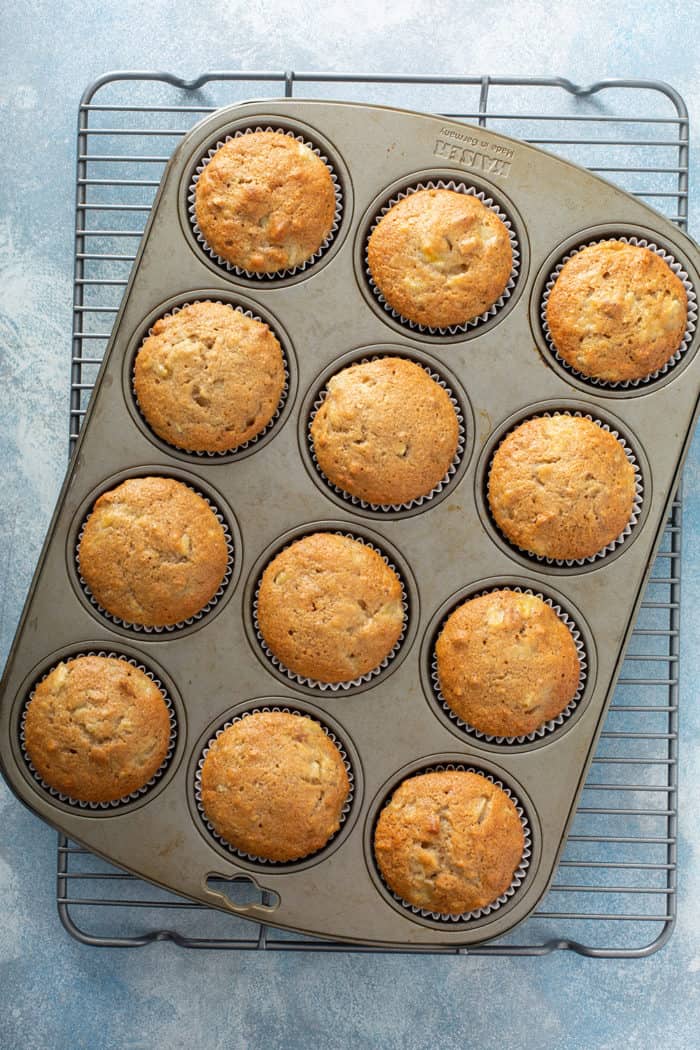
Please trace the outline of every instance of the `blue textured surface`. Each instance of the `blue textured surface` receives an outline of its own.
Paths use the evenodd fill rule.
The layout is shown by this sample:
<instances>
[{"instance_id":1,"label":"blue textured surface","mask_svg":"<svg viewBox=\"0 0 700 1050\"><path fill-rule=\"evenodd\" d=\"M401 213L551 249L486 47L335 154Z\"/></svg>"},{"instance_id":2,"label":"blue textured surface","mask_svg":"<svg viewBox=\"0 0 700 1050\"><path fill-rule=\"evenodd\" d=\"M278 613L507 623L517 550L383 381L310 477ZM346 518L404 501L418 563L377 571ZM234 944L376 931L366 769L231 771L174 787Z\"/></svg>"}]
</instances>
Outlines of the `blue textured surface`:
<instances>
[{"instance_id":1,"label":"blue textured surface","mask_svg":"<svg viewBox=\"0 0 700 1050\"><path fill-rule=\"evenodd\" d=\"M0 662L8 650L65 467L71 318L74 128L77 101L86 83L109 68L163 68L188 76L205 69L286 68L420 72L564 75L583 83L606 76L656 77L672 82L686 98L693 123L700 118L700 82L697 72L699 4L693 3L462 3L455 0L315 4L306 0L217 5L120 2L36 2L0 13L0 166L3 189L0 228L0 516ZM59 926L54 900L55 835L0 786L0 1041L3 1050L194 1047L378 1047L395 1048L454 1047L697 1047L700 1018L700 825L698 814L697 610L700 606L700 446L696 439L686 472L679 877L679 923L670 945L649 960L597 961L560 953L541 959L438 958L292 954L187 953L167 943L132 952L86 948L72 941ZM697 238L700 229L696 207L689 226ZM691 169L691 195L697 182L697 154Z\"/></svg>"}]
</instances>

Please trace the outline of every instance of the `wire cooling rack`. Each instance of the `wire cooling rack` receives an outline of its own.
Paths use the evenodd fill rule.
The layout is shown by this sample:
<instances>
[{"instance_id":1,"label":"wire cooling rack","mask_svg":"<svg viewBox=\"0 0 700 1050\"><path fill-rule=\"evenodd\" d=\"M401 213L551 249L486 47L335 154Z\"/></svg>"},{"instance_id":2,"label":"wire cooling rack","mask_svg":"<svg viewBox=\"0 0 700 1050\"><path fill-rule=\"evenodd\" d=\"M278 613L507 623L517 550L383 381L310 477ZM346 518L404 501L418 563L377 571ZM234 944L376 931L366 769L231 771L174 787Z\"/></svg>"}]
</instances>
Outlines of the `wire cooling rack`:
<instances>
[{"instance_id":1,"label":"wire cooling rack","mask_svg":"<svg viewBox=\"0 0 700 1050\"><path fill-rule=\"evenodd\" d=\"M69 443L73 447L159 181L170 153L193 124L219 106L242 100L298 95L363 101L443 113L522 138L588 167L650 203L683 228L687 224L689 115L677 91L659 82L616 80L580 87L564 79L493 77L386 76L283 72L213 72L189 81L157 72L109 73L87 88L79 108L76 204L75 287ZM610 711L553 885L533 916L501 940L470 949L444 948L444 954L535 955L566 948L590 956L645 956L659 948L670 937L676 910L677 761L681 498L674 504ZM58 844L57 897L59 916L70 933L85 944L131 948L167 938L187 947L365 952L369 949L290 935L173 896L107 864L60 835Z\"/></svg>"}]
</instances>

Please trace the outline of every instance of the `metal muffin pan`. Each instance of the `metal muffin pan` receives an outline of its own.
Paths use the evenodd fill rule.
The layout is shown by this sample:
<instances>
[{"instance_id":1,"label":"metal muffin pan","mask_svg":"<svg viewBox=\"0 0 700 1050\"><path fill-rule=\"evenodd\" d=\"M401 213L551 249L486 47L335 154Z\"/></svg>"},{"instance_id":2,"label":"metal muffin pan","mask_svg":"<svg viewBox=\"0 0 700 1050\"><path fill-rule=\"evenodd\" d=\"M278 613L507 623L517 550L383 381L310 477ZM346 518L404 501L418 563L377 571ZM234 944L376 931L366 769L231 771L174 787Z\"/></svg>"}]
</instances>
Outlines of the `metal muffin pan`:
<instances>
[{"instance_id":1,"label":"metal muffin pan","mask_svg":"<svg viewBox=\"0 0 700 1050\"><path fill-rule=\"evenodd\" d=\"M593 387L559 368L541 331L540 304L548 273L573 245L602 236L639 236L662 246L681 263L697 290L700 256L693 242L657 213L589 172L491 130L392 108L292 99L234 105L205 119L183 140L166 169L48 534L3 679L0 709L0 761L12 789L29 807L72 839L135 874L192 899L276 926L349 942L398 946L468 945L501 936L531 913L548 888L582 788L676 486L698 409L697 332L678 364L654 382L625 391ZM228 852L209 834L196 808L195 768L208 739L231 715L268 704L309 712L339 737L349 756L356 784L352 808L339 832L325 849L296 865L256 865ZM524 808L532 832L532 854L524 882L506 903L480 919L450 923L421 918L396 902L381 881L371 850L373 822L388 793L404 775L449 762L479 769L508 785ZM586 688L572 716L533 742L496 745L465 733L440 710L431 685L430 660L436 625L458 595L509 583L545 594L571 613L584 639L587 663ZM35 782L20 749L20 714L33 685L57 660L89 649L121 653L142 662L166 685L178 711L178 736L172 761L154 788L125 807L97 812L61 804ZM376 353L407 354L450 381L463 410L467 433L460 469L439 497L402 512L373 511L338 497L317 474L308 450L307 431L309 409L333 366ZM483 495L489 455L503 432L524 416L555 410L580 411L618 427L639 460L645 488L641 516L629 539L608 557L582 566L547 566L512 549L495 530ZM350 532L382 549L402 574L408 602L408 629L399 650L383 672L357 688L335 691L300 685L276 671L254 636L252 601L262 563L293 536L319 528ZM75 565L76 536L96 494L128 476L152 473L182 478L213 501L228 521L235 549L232 576L218 603L202 618L179 630L147 633L117 626L94 608L80 586ZM134 401L130 374L134 353L150 324L175 304L217 297L265 317L282 340L290 371L287 403L270 431L239 454L206 458L173 449L151 434ZM492 198L514 222L520 253L520 275L502 310L463 334L443 336L413 331L386 313L369 286L364 267L365 235L379 206L402 187L437 179L461 181ZM341 183L344 213L332 243L314 265L292 276L262 282L231 274L203 252L189 221L188 194L193 172L213 142L248 125L294 129L327 155ZM252 878L268 903L235 904L207 879Z\"/></svg>"}]
</instances>

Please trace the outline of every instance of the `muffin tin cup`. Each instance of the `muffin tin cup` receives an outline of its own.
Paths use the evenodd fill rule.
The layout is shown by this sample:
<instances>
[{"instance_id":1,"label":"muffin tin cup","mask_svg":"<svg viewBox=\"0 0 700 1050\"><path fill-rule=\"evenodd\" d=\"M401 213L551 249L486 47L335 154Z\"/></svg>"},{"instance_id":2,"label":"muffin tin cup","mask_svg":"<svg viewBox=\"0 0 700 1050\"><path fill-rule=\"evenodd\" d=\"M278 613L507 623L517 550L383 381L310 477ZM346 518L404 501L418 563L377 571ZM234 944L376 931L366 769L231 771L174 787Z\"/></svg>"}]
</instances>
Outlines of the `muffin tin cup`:
<instances>
[{"instance_id":1,"label":"muffin tin cup","mask_svg":"<svg viewBox=\"0 0 700 1050\"><path fill-rule=\"evenodd\" d=\"M135 385L135 365L137 356L148 338L152 337L154 324L149 328L134 357L130 371L130 386L135 405L144 424L155 437L178 451L197 458L213 461L251 448L270 432L281 416L289 396L290 378L290 368L288 359L281 341L272 327L261 317L249 309L226 302L220 299L211 300L193 299L179 304L160 316L159 321L175 315L186 307L210 301L223 306L229 306L236 311L268 328L278 341L282 355L285 378L284 386L274 413L268 422L256 435L232 448L218 451L192 450L176 444L157 434L151 425L139 402Z\"/></svg>"},{"instance_id":2,"label":"muffin tin cup","mask_svg":"<svg viewBox=\"0 0 700 1050\"><path fill-rule=\"evenodd\" d=\"M449 771L462 771L476 774L485 778L503 791L511 800L515 806L522 825L524 837L523 853L510 885L498 898L483 907L464 913L446 914L421 908L412 904L393 891L384 878L375 857L375 865L382 883L394 900L413 915L428 920L435 921L448 926L476 920L492 914L509 901L521 886L526 876L532 854L532 833L529 820L516 795L497 777L472 765L464 764L449 763L428 766L407 778L427 773ZM389 804L394 792L400 784L396 784L386 799L385 805Z\"/></svg>"},{"instance_id":3,"label":"muffin tin cup","mask_svg":"<svg viewBox=\"0 0 700 1050\"><path fill-rule=\"evenodd\" d=\"M433 692L435 697L452 722L469 735L490 744L505 745L517 745L535 742L550 734L564 724L577 707L583 695L588 677L588 659L583 639L575 621L556 603L544 594L533 589L515 585L508 587L501 585L476 592L459 601L442 621L435 637L430 664L430 676ZM450 706L442 693L439 683L435 645L450 615L466 601L503 590L511 590L518 593L535 596L540 599L554 611L571 633L576 647L579 664L579 683L575 694L562 711L554 718L543 723L530 733L516 736L500 736L487 734L460 717Z\"/></svg>"},{"instance_id":4,"label":"muffin tin cup","mask_svg":"<svg viewBox=\"0 0 700 1050\"><path fill-rule=\"evenodd\" d=\"M20 718L19 734L21 754L36 783L54 798L65 804L78 809L96 812L113 811L143 797L158 783L171 762L177 741L178 725L174 706L165 688L158 677L148 668L137 660L115 651L91 650L79 652L51 666L35 684L23 706ZM25 738L25 724L29 705L34 697L36 688L62 663L69 663L74 660L85 656L95 656L119 659L145 673L159 689L168 709L170 724L170 738L165 758L152 777L140 788L121 798L107 802L91 802L77 799L60 792L45 781L36 770L26 749Z\"/></svg>"},{"instance_id":5,"label":"muffin tin cup","mask_svg":"<svg viewBox=\"0 0 700 1050\"><path fill-rule=\"evenodd\" d=\"M645 386L665 375L679 362L691 344L697 328L698 313L697 296L689 275L675 257L664 248L644 238L623 235L615 237L604 237L589 241L568 252L550 273L543 292L540 310L542 329L548 349L560 365L575 378L600 389L625 391ZM687 319L685 332L680 346L669 360L660 368L646 376L637 379L622 381L610 381L591 376L576 369L560 355L552 337L547 319L547 308L550 294L565 264L583 249L612 239L631 245L648 248L661 258L683 283L687 296Z\"/></svg>"},{"instance_id":6,"label":"muffin tin cup","mask_svg":"<svg viewBox=\"0 0 700 1050\"><path fill-rule=\"evenodd\" d=\"M512 220L506 212L486 192L460 180L437 179L418 182L407 187L389 199L376 215L369 228L364 250L365 264L365 272L369 285L377 300L391 317L416 332L440 336L453 336L465 333L496 315L506 303L515 288L520 271L521 253L519 243ZM381 220L393 206L414 193L425 189L446 189L476 197L498 217L506 228L510 239L512 254L512 269L506 288L495 302L483 313L459 325L440 327L423 325L404 316L390 305L374 281L369 265L367 252L370 236Z\"/></svg>"},{"instance_id":7,"label":"muffin tin cup","mask_svg":"<svg viewBox=\"0 0 700 1050\"><path fill-rule=\"evenodd\" d=\"M208 742L196 765L194 790L196 806L200 817L209 834L222 846L233 855L246 861L268 867L286 866L307 861L327 848L339 834L351 810L355 794L355 776L346 749L336 735L320 720L294 707L274 705L263 705L244 712L226 721ZM250 715L271 712L279 712L312 719L319 726L338 749L344 764L349 782L349 790L339 818L339 827L320 849L288 861L278 861L246 853L233 845L217 832L206 816L201 797L201 776L204 763L212 745L226 729Z\"/></svg>"},{"instance_id":8,"label":"muffin tin cup","mask_svg":"<svg viewBox=\"0 0 700 1050\"><path fill-rule=\"evenodd\" d=\"M331 530L336 535L343 536L361 543L378 554L396 575L401 584L402 592L401 599L403 611L403 624L401 634L391 651L376 667L355 679L348 681L330 683L297 674L286 667L268 647L261 633L257 615L259 590L262 580L262 572L256 584L253 601L253 621L255 636L263 652L276 669L298 684L326 692L341 692L350 690L371 681L388 667L398 653L404 641L408 627L409 615L409 606L406 585L401 573L380 548L357 534L338 530ZM269 561L288 548L301 537L297 536L273 555Z\"/></svg>"},{"instance_id":9,"label":"muffin tin cup","mask_svg":"<svg viewBox=\"0 0 700 1050\"><path fill-rule=\"evenodd\" d=\"M467 437L465 420L461 405L445 379L426 365L421 364L425 372L446 391L457 416L458 426L458 438L456 451L448 470L441 480L426 494L403 503L395 504L381 504L371 503L353 495L331 481L323 471L318 463L311 434L311 426L327 395L327 386L323 389L318 398L314 401L307 428L307 440L310 456L317 473L331 490L352 505L367 510L378 512L398 512L424 506L445 489L454 477L463 458ZM360 358L354 364L363 364L391 356L401 357L400 352L396 354L376 354Z\"/></svg>"},{"instance_id":10,"label":"muffin tin cup","mask_svg":"<svg viewBox=\"0 0 700 1050\"><path fill-rule=\"evenodd\" d=\"M621 445L629 462L633 467L635 478L635 494L632 511L628 523L618 536L595 554L580 559L555 559L540 555L518 545L508 538L496 523L487 498L486 502L492 522L498 533L511 548L524 554L535 562L561 568L594 564L616 550L628 540L639 520L641 514L644 496L644 483L642 473L636 456L621 434L608 424L592 415L578 411L560 411L535 413L520 420L504 434L491 456L488 473L490 478L491 467L496 453L505 439L523 423L532 419L565 415L587 419L613 435Z\"/></svg>"},{"instance_id":11,"label":"muffin tin cup","mask_svg":"<svg viewBox=\"0 0 700 1050\"><path fill-rule=\"evenodd\" d=\"M188 214L193 231L200 246L212 260L227 271L237 276L259 281L272 280L294 276L309 268L321 258L335 237L340 225L344 204L342 191L338 177L333 166L320 149L302 135L283 127L255 125L240 129L218 140L199 161L188 190ZM331 230L317 250L307 259L295 267L260 273L247 270L232 263L218 255L209 245L196 220L195 207L195 195L197 183L204 169L218 150L230 141L255 132L276 132L287 136L304 145L320 158L329 170L332 179L335 198L335 211Z\"/></svg>"},{"instance_id":12,"label":"muffin tin cup","mask_svg":"<svg viewBox=\"0 0 700 1050\"><path fill-rule=\"evenodd\" d=\"M79 551L85 528L93 511L86 516L80 528L74 552L75 567L79 583L91 606L104 618L121 628L138 633L161 635L165 633L172 633L199 622L204 616L211 612L223 595L232 577L235 555L231 530L225 517L216 505L202 492L190 485L185 486L204 500L215 515L223 530L227 549L227 564L224 576L214 596L193 616L169 625L150 626L126 621L112 614L101 605L93 594L80 572ZM181 480L180 484L187 484Z\"/></svg>"}]
</instances>

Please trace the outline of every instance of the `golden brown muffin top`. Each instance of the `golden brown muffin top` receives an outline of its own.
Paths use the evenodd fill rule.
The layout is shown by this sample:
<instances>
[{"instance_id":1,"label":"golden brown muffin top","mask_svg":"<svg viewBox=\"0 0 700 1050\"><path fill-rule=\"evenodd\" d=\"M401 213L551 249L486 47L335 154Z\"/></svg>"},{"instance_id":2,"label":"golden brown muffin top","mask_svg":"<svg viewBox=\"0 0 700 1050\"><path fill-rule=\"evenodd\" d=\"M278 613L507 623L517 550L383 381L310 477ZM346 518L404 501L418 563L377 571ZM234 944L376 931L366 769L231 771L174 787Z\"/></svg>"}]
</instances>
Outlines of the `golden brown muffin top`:
<instances>
[{"instance_id":1,"label":"golden brown muffin top","mask_svg":"<svg viewBox=\"0 0 700 1050\"><path fill-rule=\"evenodd\" d=\"M457 716L485 734L502 737L528 735L561 713L576 694L580 679L580 665L575 642L570 630L549 605L536 596L505 589L468 599L450 615L437 641L436 648L438 680L443 697Z\"/></svg>"},{"instance_id":2,"label":"golden brown muffin top","mask_svg":"<svg viewBox=\"0 0 700 1050\"><path fill-rule=\"evenodd\" d=\"M207 501L182 482L162 477L130 478L98 498L84 528L78 551L80 573L95 598L107 612L128 622L149 626L172 625L195 615L214 597L226 574L228 553L224 530Z\"/></svg>"},{"instance_id":3,"label":"golden brown muffin top","mask_svg":"<svg viewBox=\"0 0 700 1050\"><path fill-rule=\"evenodd\" d=\"M360 541L345 536L324 532L305 536L278 554L264 570L258 596L257 616L259 628L266 645L285 667L296 674L327 683L349 682L378 667L391 652L402 634L404 619L401 581L376 551Z\"/></svg>"},{"instance_id":4,"label":"golden brown muffin top","mask_svg":"<svg viewBox=\"0 0 700 1050\"><path fill-rule=\"evenodd\" d=\"M507 435L494 454L488 480L488 499L495 522L508 540L517 546L536 555L558 560L584 559L601 551L621 534L630 521L635 501L635 473L622 445L612 434L588 419L563 414L526 420Z\"/></svg>"},{"instance_id":5,"label":"golden brown muffin top","mask_svg":"<svg viewBox=\"0 0 700 1050\"><path fill-rule=\"evenodd\" d=\"M373 504L402 504L426 495L440 482L450 467L457 449L459 426L455 409L446 390L415 362L395 357L387 357L353 365L332 376L327 385L327 394L312 423L311 432L316 458L322 471L331 482L352 495Z\"/></svg>"},{"instance_id":6,"label":"golden brown muffin top","mask_svg":"<svg viewBox=\"0 0 700 1050\"><path fill-rule=\"evenodd\" d=\"M208 245L220 258L251 273L271 273L300 266L315 254L332 231L336 205L333 181L329 168L312 149L288 135L274 131L257 131L234 138L219 148L201 172L195 188L195 214L198 225Z\"/></svg>"},{"instance_id":7,"label":"golden brown muffin top","mask_svg":"<svg viewBox=\"0 0 700 1050\"><path fill-rule=\"evenodd\" d=\"M339 828L343 808L349 795L349 780L340 751L319 724L308 717L282 712L255 712L244 717L223 731L211 745L201 770L201 800L206 817L219 835L235 848L250 855L275 861L294 861L315 852L323 847Z\"/></svg>"},{"instance_id":8,"label":"golden brown muffin top","mask_svg":"<svg viewBox=\"0 0 700 1050\"><path fill-rule=\"evenodd\" d=\"M168 707L158 687L144 672L123 660L98 656L84 656L59 663L35 689L27 710L25 724L25 746L31 762L44 781L58 792L79 801L98 803L118 800L145 786L165 761L170 739L170 721Z\"/></svg>"},{"instance_id":9,"label":"golden brown muffin top","mask_svg":"<svg viewBox=\"0 0 700 1050\"><path fill-rule=\"evenodd\" d=\"M460 326L487 311L505 291L513 266L512 248L507 228L498 216L475 196L446 189L423 189L410 194L390 207L370 235L368 246L368 264L374 282L390 306L404 318L427 327Z\"/></svg>"},{"instance_id":10,"label":"golden brown muffin top","mask_svg":"<svg viewBox=\"0 0 700 1050\"><path fill-rule=\"evenodd\" d=\"M609 239L583 248L564 264L549 295L546 315L552 339L560 357L582 374L609 382L627 381L643 378L663 367L673 356L682 344L687 322L687 295L683 283L660 256L651 249Z\"/></svg>"},{"instance_id":11,"label":"golden brown muffin top","mask_svg":"<svg viewBox=\"0 0 700 1050\"><path fill-rule=\"evenodd\" d=\"M493 903L509 888L522 858L524 847L523 827L514 804L505 792L482 775L454 770L421 774L403 781L379 815L374 836L374 849L379 868L388 886L402 899L415 907L445 915L465 914Z\"/></svg>"},{"instance_id":12,"label":"golden brown muffin top","mask_svg":"<svg viewBox=\"0 0 700 1050\"><path fill-rule=\"evenodd\" d=\"M170 444L192 451L222 452L234 449L258 435L268 424L276 412L285 383L284 360L280 344L267 325L246 315L231 306L209 301L184 306L180 311L158 320L137 354L134 369L134 385L140 408L155 433Z\"/></svg>"}]
</instances>

